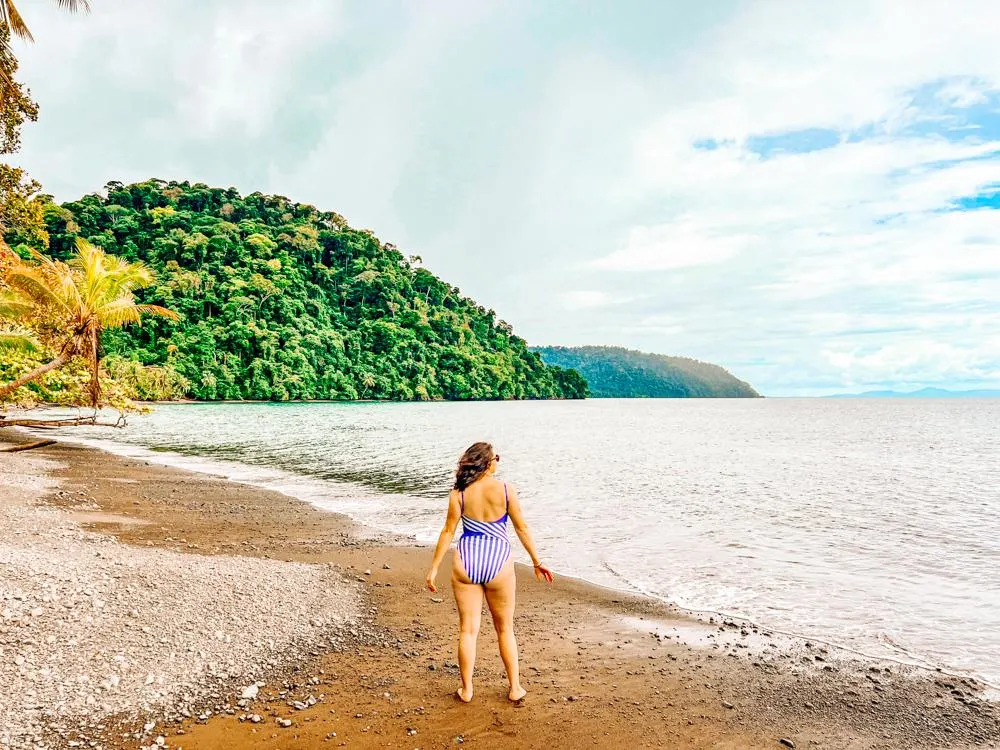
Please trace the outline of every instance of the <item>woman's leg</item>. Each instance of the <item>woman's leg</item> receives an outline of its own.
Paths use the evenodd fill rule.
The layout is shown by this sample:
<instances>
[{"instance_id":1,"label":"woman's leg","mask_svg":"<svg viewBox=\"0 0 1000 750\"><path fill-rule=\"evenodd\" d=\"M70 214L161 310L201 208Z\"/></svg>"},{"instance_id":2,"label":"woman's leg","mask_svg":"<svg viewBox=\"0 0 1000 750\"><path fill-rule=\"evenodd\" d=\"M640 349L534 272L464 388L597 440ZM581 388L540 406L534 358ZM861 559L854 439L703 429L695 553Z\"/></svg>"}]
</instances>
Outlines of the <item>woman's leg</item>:
<instances>
[{"instance_id":1,"label":"woman's leg","mask_svg":"<svg viewBox=\"0 0 1000 750\"><path fill-rule=\"evenodd\" d=\"M476 656L477 640L482 617L483 590L481 586L469 582L459 559L459 555L455 552L455 562L453 568L452 585L459 613L460 629L458 647L458 657L462 686L457 696L464 702L471 702L473 695L473 673Z\"/></svg>"},{"instance_id":2,"label":"woman's leg","mask_svg":"<svg viewBox=\"0 0 1000 750\"><path fill-rule=\"evenodd\" d=\"M485 596L491 612L499 643L500 654L506 670L510 687L508 696L511 701L520 700L527 693L520 684L517 642L515 637L513 620L516 595L516 582L513 561L509 559L497 576L485 585Z\"/></svg>"}]
</instances>

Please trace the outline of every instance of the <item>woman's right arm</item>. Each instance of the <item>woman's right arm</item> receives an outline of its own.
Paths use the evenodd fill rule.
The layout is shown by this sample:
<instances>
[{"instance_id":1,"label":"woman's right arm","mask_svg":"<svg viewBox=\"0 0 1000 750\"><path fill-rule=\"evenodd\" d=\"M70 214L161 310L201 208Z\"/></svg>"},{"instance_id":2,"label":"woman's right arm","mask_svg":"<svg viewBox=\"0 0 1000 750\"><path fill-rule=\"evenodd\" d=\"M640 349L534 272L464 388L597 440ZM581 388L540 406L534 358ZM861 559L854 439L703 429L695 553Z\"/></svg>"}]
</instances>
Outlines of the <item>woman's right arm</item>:
<instances>
[{"instance_id":1,"label":"woman's right arm","mask_svg":"<svg viewBox=\"0 0 1000 750\"><path fill-rule=\"evenodd\" d=\"M516 533L523 546L531 558L536 578L551 583L553 579L553 573L541 563L538 555L529 529L524 519L516 490L508 485L508 512Z\"/></svg>"},{"instance_id":2,"label":"woman's right arm","mask_svg":"<svg viewBox=\"0 0 1000 750\"><path fill-rule=\"evenodd\" d=\"M453 489L449 496L449 506L444 526L439 536L430 569L425 580L426 585L431 592L437 592L436 579L439 567L451 543L461 516L460 493Z\"/></svg>"}]
</instances>

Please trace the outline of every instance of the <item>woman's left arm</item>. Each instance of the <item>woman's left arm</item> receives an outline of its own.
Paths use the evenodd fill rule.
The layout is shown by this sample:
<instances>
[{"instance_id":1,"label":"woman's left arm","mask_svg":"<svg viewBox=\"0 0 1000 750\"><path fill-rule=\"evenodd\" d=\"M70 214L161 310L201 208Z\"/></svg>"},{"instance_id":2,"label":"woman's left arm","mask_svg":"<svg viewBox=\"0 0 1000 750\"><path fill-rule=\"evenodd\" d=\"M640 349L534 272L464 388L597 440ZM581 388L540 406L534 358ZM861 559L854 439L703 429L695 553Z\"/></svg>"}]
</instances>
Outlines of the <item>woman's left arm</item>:
<instances>
[{"instance_id":1,"label":"woman's left arm","mask_svg":"<svg viewBox=\"0 0 1000 750\"><path fill-rule=\"evenodd\" d=\"M441 563L452 541L461 516L460 493L453 489L449 497L449 505L445 524L439 536L430 570L427 575L425 582L431 592L437 592L435 580Z\"/></svg>"}]
</instances>

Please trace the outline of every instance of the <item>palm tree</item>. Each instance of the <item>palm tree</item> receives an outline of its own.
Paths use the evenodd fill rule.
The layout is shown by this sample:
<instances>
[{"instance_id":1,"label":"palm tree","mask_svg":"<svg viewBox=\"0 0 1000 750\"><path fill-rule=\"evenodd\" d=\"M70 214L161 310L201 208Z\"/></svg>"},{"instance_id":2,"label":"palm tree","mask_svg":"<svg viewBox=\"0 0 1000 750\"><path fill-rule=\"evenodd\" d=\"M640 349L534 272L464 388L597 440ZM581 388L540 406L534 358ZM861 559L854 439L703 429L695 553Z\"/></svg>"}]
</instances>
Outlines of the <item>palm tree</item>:
<instances>
[{"instance_id":1,"label":"palm tree","mask_svg":"<svg viewBox=\"0 0 1000 750\"><path fill-rule=\"evenodd\" d=\"M35 40L32 35L16 6L13 0L0 0L0 23L8 28L13 35L30 42ZM89 13L90 7L89 0L56 0L59 6L71 12L84 11ZM9 72L6 65L0 65L0 90L6 92L6 87L12 83ZM0 51L0 60L5 60L13 56L11 49L5 44Z\"/></svg>"},{"instance_id":2,"label":"palm tree","mask_svg":"<svg viewBox=\"0 0 1000 750\"><path fill-rule=\"evenodd\" d=\"M58 353L55 359L10 383L0 385L0 402L20 387L64 365L77 356L86 357L90 371L89 391L91 406L96 408L100 398L100 337L103 330L140 322L145 314L178 320L176 313L163 307L136 303L133 292L153 284L153 272L142 263L130 263L109 254L85 240L77 239L75 253L68 263L50 259L36 252L33 263L17 263L5 272L3 281L14 294L0 300L0 316L21 321L30 320L48 332Z\"/></svg>"}]
</instances>

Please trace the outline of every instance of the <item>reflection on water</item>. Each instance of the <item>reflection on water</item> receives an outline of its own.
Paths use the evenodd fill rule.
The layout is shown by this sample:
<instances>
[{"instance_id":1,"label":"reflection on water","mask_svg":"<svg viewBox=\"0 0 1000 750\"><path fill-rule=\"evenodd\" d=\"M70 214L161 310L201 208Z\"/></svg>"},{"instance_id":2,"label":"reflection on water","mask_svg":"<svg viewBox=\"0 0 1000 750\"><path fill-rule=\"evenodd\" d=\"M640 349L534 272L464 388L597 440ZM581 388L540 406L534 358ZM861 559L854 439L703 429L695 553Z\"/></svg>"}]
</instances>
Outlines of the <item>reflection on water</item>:
<instances>
[{"instance_id":1,"label":"reflection on water","mask_svg":"<svg viewBox=\"0 0 1000 750\"><path fill-rule=\"evenodd\" d=\"M283 490L377 526L432 540L443 519L446 494L457 457L471 441L490 439L503 456L503 476L518 486L545 557L560 569L603 583L639 589L695 609L724 611L876 653L913 652L930 661L977 671L1000 683L1000 408L1000 400L828 400L768 399L415 404L193 405L161 407L123 432L91 431L88 435L189 457L185 460Z\"/></svg>"}]
</instances>

